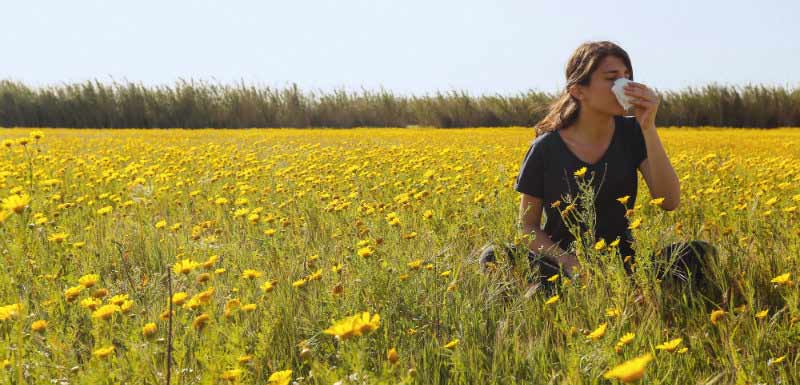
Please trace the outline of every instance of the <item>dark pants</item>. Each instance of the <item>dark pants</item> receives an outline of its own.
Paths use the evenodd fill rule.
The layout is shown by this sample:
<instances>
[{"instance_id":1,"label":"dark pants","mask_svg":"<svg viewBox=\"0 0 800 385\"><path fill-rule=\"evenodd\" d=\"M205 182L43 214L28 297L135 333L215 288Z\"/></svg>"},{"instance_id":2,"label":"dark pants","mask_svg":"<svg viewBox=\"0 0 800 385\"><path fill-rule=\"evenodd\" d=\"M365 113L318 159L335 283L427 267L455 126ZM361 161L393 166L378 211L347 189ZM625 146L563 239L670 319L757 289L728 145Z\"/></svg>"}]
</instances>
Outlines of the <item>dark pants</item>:
<instances>
[{"instance_id":1,"label":"dark pants","mask_svg":"<svg viewBox=\"0 0 800 385\"><path fill-rule=\"evenodd\" d=\"M650 256L655 266L658 279L684 286L688 285L692 288L701 288L709 286L710 282L704 267L712 259L716 259L717 251L715 247L707 242L699 240L693 240L689 242L678 242L670 244ZM549 277L560 273L558 264L541 254L529 251L527 258L536 277L529 278L529 283L539 282L548 292L553 292L555 284L548 281ZM490 245L482 250L479 262L484 269L488 262L496 262L495 245ZM506 243L503 248L506 256L512 265L524 247L517 247L511 243ZM631 266L637 258L633 256L624 266L627 274L632 274ZM666 265L671 262L670 266Z\"/></svg>"}]
</instances>

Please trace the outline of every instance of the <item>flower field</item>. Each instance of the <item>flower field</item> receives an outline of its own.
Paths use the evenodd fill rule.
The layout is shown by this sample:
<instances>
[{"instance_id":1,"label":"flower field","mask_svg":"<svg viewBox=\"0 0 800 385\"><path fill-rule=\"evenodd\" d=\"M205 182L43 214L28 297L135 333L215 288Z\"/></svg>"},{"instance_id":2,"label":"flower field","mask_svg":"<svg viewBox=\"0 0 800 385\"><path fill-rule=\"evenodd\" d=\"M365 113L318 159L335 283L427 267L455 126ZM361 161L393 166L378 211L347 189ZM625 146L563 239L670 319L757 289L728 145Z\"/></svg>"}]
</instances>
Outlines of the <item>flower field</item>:
<instances>
[{"instance_id":1,"label":"flower field","mask_svg":"<svg viewBox=\"0 0 800 385\"><path fill-rule=\"evenodd\" d=\"M520 163L535 133L530 128L376 129L132 130L4 129L0 134L0 384L405 384L664 383L800 384L800 288L795 282L800 271L800 129L767 130L662 128L658 131L682 185L681 205L674 211L661 210L640 176L639 195L630 218L638 254L646 254L674 241L704 239L719 248L719 259L709 266L720 301L693 301L694 292L660 285L646 263L635 270L634 284L626 278L611 239L582 248L581 257L605 262L589 265L577 281L553 275L558 293L526 295L529 267L502 260L487 275L479 270L476 253L488 242L526 242L516 225L520 194L512 189Z\"/></svg>"}]
</instances>

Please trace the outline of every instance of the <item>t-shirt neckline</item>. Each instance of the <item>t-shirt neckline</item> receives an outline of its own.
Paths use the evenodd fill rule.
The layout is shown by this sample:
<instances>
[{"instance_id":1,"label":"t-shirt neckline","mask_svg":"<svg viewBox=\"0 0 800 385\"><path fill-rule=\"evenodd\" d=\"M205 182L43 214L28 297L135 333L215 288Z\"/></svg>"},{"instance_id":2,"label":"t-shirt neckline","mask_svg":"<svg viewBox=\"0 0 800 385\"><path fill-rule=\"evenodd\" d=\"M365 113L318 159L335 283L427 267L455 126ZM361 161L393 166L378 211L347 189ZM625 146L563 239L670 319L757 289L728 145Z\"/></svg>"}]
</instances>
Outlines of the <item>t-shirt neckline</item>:
<instances>
[{"instance_id":1,"label":"t-shirt neckline","mask_svg":"<svg viewBox=\"0 0 800 385\"><path fill-rule=\"evenodd\" d=\"M617 134L619 130L619 125L617 116L614 116L614 128L610 142L608 146L603 154L599 160L595 163L590 163L586 162L578 157L574 152L572 152L564 141L560 134L560 130L556 130L555 134L563 147L572 157L582 164L587 166L594 167L600 165L607 157L611 151L613 145L616 140Z\"/></svg>"}]
</instances>

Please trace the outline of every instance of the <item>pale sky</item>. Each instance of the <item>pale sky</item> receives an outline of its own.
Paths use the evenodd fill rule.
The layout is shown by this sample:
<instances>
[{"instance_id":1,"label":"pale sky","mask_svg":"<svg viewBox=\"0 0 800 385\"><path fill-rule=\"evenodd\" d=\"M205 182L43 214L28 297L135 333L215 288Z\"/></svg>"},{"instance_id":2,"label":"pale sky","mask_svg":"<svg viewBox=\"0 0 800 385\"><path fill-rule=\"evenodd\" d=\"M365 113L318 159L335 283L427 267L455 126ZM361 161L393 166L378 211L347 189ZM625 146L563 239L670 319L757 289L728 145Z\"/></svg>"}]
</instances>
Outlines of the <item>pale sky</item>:
<instances>
[{"instance_id":1,"label":"pale sky","mask_svg":"<svg viewBox=\"0 0 800 385\"><path fill-rule=\"evenodd\" d=\"M341 87L351 91L384 88L399 94L424 94L438 91L461 90L474 94L514 94L528 90L554 92L563 89L566 60L580 43L590 40L612 40L631 55L635 80L664 91L715 83L733 85L757 84L800 87L800 26L796 20L800 12L800 1L701 1L582 1L362 0L207 1L193 0L84 1L4 0L0 6L2 58L0 62L0 79L18 80L33 85L51 85L92 79L142 82L147 85L172 84L179 78L194 78L219 83L244 82L262 86L285 87L293 82L305 90L323 91Z\"/></svg>"}]
</instances>

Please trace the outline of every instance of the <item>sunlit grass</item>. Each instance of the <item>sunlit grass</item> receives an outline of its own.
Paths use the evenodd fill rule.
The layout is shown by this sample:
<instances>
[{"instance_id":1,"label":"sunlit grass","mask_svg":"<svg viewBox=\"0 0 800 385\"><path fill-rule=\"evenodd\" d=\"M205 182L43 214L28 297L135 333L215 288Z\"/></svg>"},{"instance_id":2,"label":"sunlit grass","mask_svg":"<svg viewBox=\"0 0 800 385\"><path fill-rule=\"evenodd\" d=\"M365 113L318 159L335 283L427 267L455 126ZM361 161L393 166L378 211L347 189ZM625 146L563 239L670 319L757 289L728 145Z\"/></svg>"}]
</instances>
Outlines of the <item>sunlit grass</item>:
<instances>
[{"instance_id":1,"label":"sunlit grass","mask_svg":"<svg viewBox=\"0 0 800 385\"><path fill-rule=\"evenodd\" d=\"M595 383L642 378L648 383L701 382L796 383L800 318L797 278L800 241L797 207L800 203L800 131L788 129L766 131L659 129L661 137L682 184L682 203L676 211L661 211L641 178L637 203L619 199L631 208L637 252L643 255L677 240L703 239L718 247L720 260L711 267L716 286L727 296L717 305L691 300L692 293L662 290L645 262L634 276L645 301L634 302L636 292L617 262L613 240L586 240L585 255L606 260L575 281L553 276L558 293L525 298L527 266L513 270L501 259L496 272L484 276L476 265L476 251L488 241L524 243L516 225L519 197L512 185L534 131L520 128L446 130L404 129L308 130L3 130L0 139L0 253L0 383L165 383L171 320L171 383L443 383Z\"/></svg>"}]
</instances>

